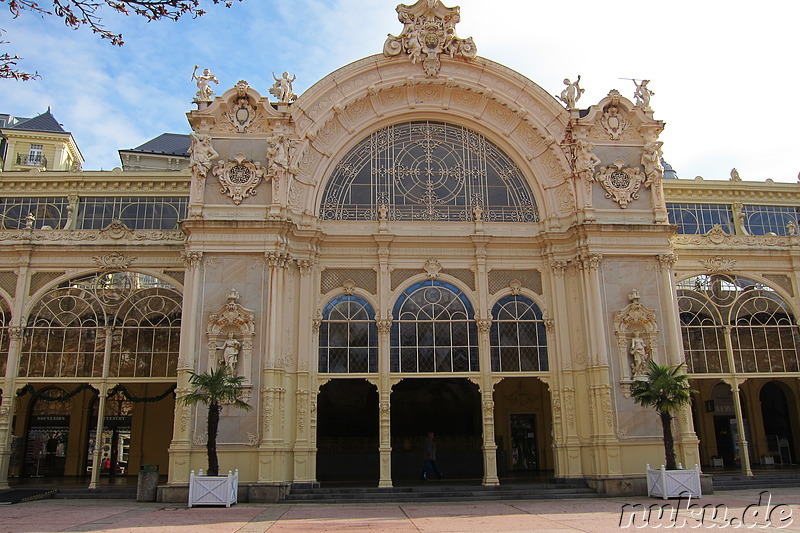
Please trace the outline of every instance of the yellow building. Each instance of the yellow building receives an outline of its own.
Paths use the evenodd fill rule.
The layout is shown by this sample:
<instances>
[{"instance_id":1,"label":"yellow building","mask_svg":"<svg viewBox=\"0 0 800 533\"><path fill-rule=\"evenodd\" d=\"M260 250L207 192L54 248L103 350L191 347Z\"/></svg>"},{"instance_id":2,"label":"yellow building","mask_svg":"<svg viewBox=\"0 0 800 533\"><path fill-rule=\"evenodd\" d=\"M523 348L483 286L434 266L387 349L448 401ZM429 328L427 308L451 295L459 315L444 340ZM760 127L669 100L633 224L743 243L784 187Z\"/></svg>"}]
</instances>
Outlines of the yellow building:
<instances>
[{"instance_id":1,"label":"yellow building","mask_svg":"<svg viewBox=\"0 0 800 533\"><path fill-rule=\"evenodd\" d=\"M9 115L0 115L0 157L3 171L39 170L44 171L72 171L79 170L84 160L71 134L63 129L49 109L45 112L30 119L15 118Z\"/></svg>"},{"instance_id":2,"label":"yellow building","mask_svg":"<svg viewBox=\"0 0 800 533\"><path fill-rule=\"evenodd\" d=\"M457 11L432 2L398 8L406 27L377 54L340 68L295 98L287 77L263 96L244 81L213 99L199 86L187 160L174 148L121 151L129 171L59 173L3 172L0 193L7 218L17 220L0 233L0 368L5 375L0 413L0 483L10 475L85 476L94 487L106 476L135 474L142 464L158 464L165 477L161 498L184 500L191 471L206 467L205 412L174 401L188 390L188 376L226 363L244 379L251 412L223 409L218 448L222 471L239 468L241 485L251 493L346 480L384 488L419 478L424 436L435 430L448 475L490 486L533 475L585 481L601 494L633 494L643 491L645 464L660 465L665 457L656 413L633 404L629 390L650 359L669 365L685 363L697 396L674 420L678 462L714 471L796 463L800 444L797 317L800 310L800 238L797 233L800 185L679 179L661 161L662 128L642 87L633 102L615 90L582 110L567 91L560 102L525 76L477 55L474 41L456 37ZM161 170L144 171L146 153L160 153ZM26 224L27 212L43 213Z\"/></svg>"}]
</instances>

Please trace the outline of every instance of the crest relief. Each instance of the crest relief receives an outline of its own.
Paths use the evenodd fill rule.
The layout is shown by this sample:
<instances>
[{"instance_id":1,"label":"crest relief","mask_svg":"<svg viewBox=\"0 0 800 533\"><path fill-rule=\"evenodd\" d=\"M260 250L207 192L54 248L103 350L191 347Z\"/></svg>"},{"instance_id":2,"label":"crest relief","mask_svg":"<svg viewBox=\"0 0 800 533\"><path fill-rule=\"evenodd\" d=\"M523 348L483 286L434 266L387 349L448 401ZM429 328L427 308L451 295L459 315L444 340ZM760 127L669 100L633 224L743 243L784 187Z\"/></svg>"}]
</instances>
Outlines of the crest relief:
<instances>
[{"instance_id":1,"label":"crest relief","mask_svg":"<svg viewBox=\"0 0 800 533\"><path fill-rule=\"evenodd\" d=\"M642 185L649 186L645 181L645 175L637 168L629 168L622 159L616 159L612 165L603 167L596 177L606 191L606 198L613 199L623 210L627 207L629 203L639 198L638 193Z\"/></svg>"},{"instance_id":2,"label":"crest relief","mask_svg":"<svg viewBox=\"0 0 800 533\"><path fill-rule=\"evenodd\" d=\"M246 198L256 194L256 188L266 176L266 169L262 167L260 163L247 160L243 153L237 153L234 158L227 161L220 160L211 173L219 179L221 187L220 192L227 195L233 199L234 204L238 205Z\"/></svg>"},{"instance_id":3,"label":"crest relief","mask_svg":"<svg viewBox=\"0 0 800 533\"><path fill-rule=\"evenodd\" d=\"M398 19L405 26L399 36L389 35L384 45L384 55L390 57L406 53L414 64L420 62L427 77L436 77L441 69L440 55L447 54L452 58L473 59L477 54L477 49L472 38L462 39L455 34L455 26L460 20L460 7L445 7L439 0L420 0L412 6L401 4L397 6Z\"/></svg>"}]
</instances>

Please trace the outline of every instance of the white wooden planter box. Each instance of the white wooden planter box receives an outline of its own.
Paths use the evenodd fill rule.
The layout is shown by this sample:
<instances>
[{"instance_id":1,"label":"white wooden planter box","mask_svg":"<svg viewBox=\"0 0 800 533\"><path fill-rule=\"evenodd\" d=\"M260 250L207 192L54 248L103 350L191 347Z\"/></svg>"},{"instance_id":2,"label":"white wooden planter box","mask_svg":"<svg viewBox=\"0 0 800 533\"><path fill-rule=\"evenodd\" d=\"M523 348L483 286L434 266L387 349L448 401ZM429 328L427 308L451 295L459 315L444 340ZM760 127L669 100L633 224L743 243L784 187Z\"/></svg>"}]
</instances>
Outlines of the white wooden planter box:
<instances>
[{"instance_id":1,"label":"white wooden planter box","mask_svg":"<svg viewBox=\"0 0 800 533\"><path fill-rule=\"evenodd\" d=\"M210 505L230 507L231 504L237 503L238 483L238 468L235 472L222 476L203 476L203 471L199 470L199 475L196 476L194 470L191 471L190 477L188 507L206 505Z\"/></svg>"},{"instance_id":2,"label":"white wooden planter box","mask_svg":"<svg viewBox=\"0 0 800 533\"><path fill-rule=\"evenodd\" d=\"M702 498L700 480L700 469L698 465L693 469L668 470L662 465L661 469L651 469L649 463L647 466L647 481L648 495L651 497L659 497L664 499L690 496L696 498Z\"/></svg>"}]
</instances>

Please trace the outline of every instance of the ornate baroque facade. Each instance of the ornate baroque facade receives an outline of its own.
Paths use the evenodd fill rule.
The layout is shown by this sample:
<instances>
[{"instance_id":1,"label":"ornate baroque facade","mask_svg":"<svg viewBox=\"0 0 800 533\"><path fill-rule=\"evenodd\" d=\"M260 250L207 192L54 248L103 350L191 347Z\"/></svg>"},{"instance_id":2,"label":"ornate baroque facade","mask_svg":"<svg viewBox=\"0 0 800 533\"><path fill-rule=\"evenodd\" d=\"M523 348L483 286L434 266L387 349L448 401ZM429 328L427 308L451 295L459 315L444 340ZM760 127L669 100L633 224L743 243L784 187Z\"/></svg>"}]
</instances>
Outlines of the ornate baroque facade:
<instances>
[{"instance_id":1,"label":"ornate baroque facade","mask_svg":"<svg viewBox=\"0 0 800 533\"><path fill-rule=\"evenodd\" d=\"M155 462L168 477L164 498L177 497L192 471L205 467L205 413L173 401L188 390L190 375L225 363L246 379L246 397L254 411L223 410L219 441L222 470L238 468L243 485L282 486L348 478L383 487L419 474L423 435L434 429L452 475L498 485L511 472L550 471L557 478L584 478L600 492L629 493L639 490L645 466L664 461L658 417L634 404L628 390L649 359L673 365L685 362L698 395L674 421L679 463L709 467L719 462L749 471L753 463L792 462L798 453L798 285L800 240L797 231L798 184L664 180L659 134L665 127L639 93L636 104L616 91L583 111L572 107L582 91L562 95L569 108L523 75L476 55L475 42L455 36L459 9L424 1L397 8L403 31L387 40L383 52L338 69L296 98L287 75L276 83L273 102L243 80L219 96L200 91L188 119L192 129L188 170L0 174L0 189L7 211L0 237L0 368L5 376L0 414L0 482L47 467L49 475L119 475Z\"/></svg>"}]
</instances>

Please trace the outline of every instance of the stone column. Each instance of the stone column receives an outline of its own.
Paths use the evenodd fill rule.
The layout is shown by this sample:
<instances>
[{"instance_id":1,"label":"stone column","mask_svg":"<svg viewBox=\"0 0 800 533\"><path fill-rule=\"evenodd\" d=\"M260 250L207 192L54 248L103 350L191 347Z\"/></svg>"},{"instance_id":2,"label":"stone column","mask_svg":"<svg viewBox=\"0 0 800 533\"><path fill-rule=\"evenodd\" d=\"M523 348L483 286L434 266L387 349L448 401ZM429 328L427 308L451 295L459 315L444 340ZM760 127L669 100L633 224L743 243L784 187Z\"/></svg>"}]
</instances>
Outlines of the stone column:
<instances>
[{"instance_id":1,"label":"stone column","mask_svg":"<svg viewBox=\"0 0 800 533\"><path fill-rule=\"evenodd\" d=\"M297 377L295 396L296 412L294 450L294 462L293 483L307 483L315 481L310 463L314 457L314 450L310 435L310 425L309 420L312 383L314 379L316 364L315 336L300 334L298 340L298 352ZM300 274L299 300L301 309L299 331L311 331L315 301L313 287L313 259L301 259L297 261Z\"/></svg>"},{"instance_id":2,"label":"stone column","mask_svg":"<svg viewBox=\"0 0 800 533\"><path fill-rule=\"evenodd\" d=\"M189 480L190 464L189 460L192 448L191 435L191 408L181 402L180 398L191 391L189 380L191 372L196 370L200 318L201 302L201 273L200 269L203 253L198 251L182 252L185 268L185 279L182 310L182 323L177 371L176 400L173 427L173 437L170 447L169 484L187 484Z\"/></svg>"},{"instance_id":3,"label":"stone column","mask_svg":"<svg viewBox=\"0 0 800 533\"><path fill-rule=\"evenodd\" d=\"M493 396L494 388L491 379L484 378L479 388L481 396L482 430L483 436L483 452L484 474L482 482L484 486L498 486L500 483L497 472L497 448L495 440L494 415L494 405Z\"/></svg>"},{"instance_id":4,"label":"stone column","mask_svg":"<svg viewBox=\"0 0 800 533\"><path fill-rule=\"evenodd\" d=\"M22 327L12 326L7 329L10 338L6 373L3 385L2 403L0 403L0 489L9 489L8 478L11 454L11 439L13 416L16 405L16 394L14 389L15 377L17 375L24 331Z\"/></svg>"},{"instance_id":5,"label":"stone column","mask_svg":"<svg viewBox=\"0 0 800 533\"><path fill-rule=\"evenodd\" d=\"M379 395L379 440L380 472L379 487L392 487L391 458L391 383L389 377L388 359L390 335L392 324L392 319L381 319L376 321L379 334L378 340L379 368L380 375L378 391Z\"/></svg>"}]
</instances>

